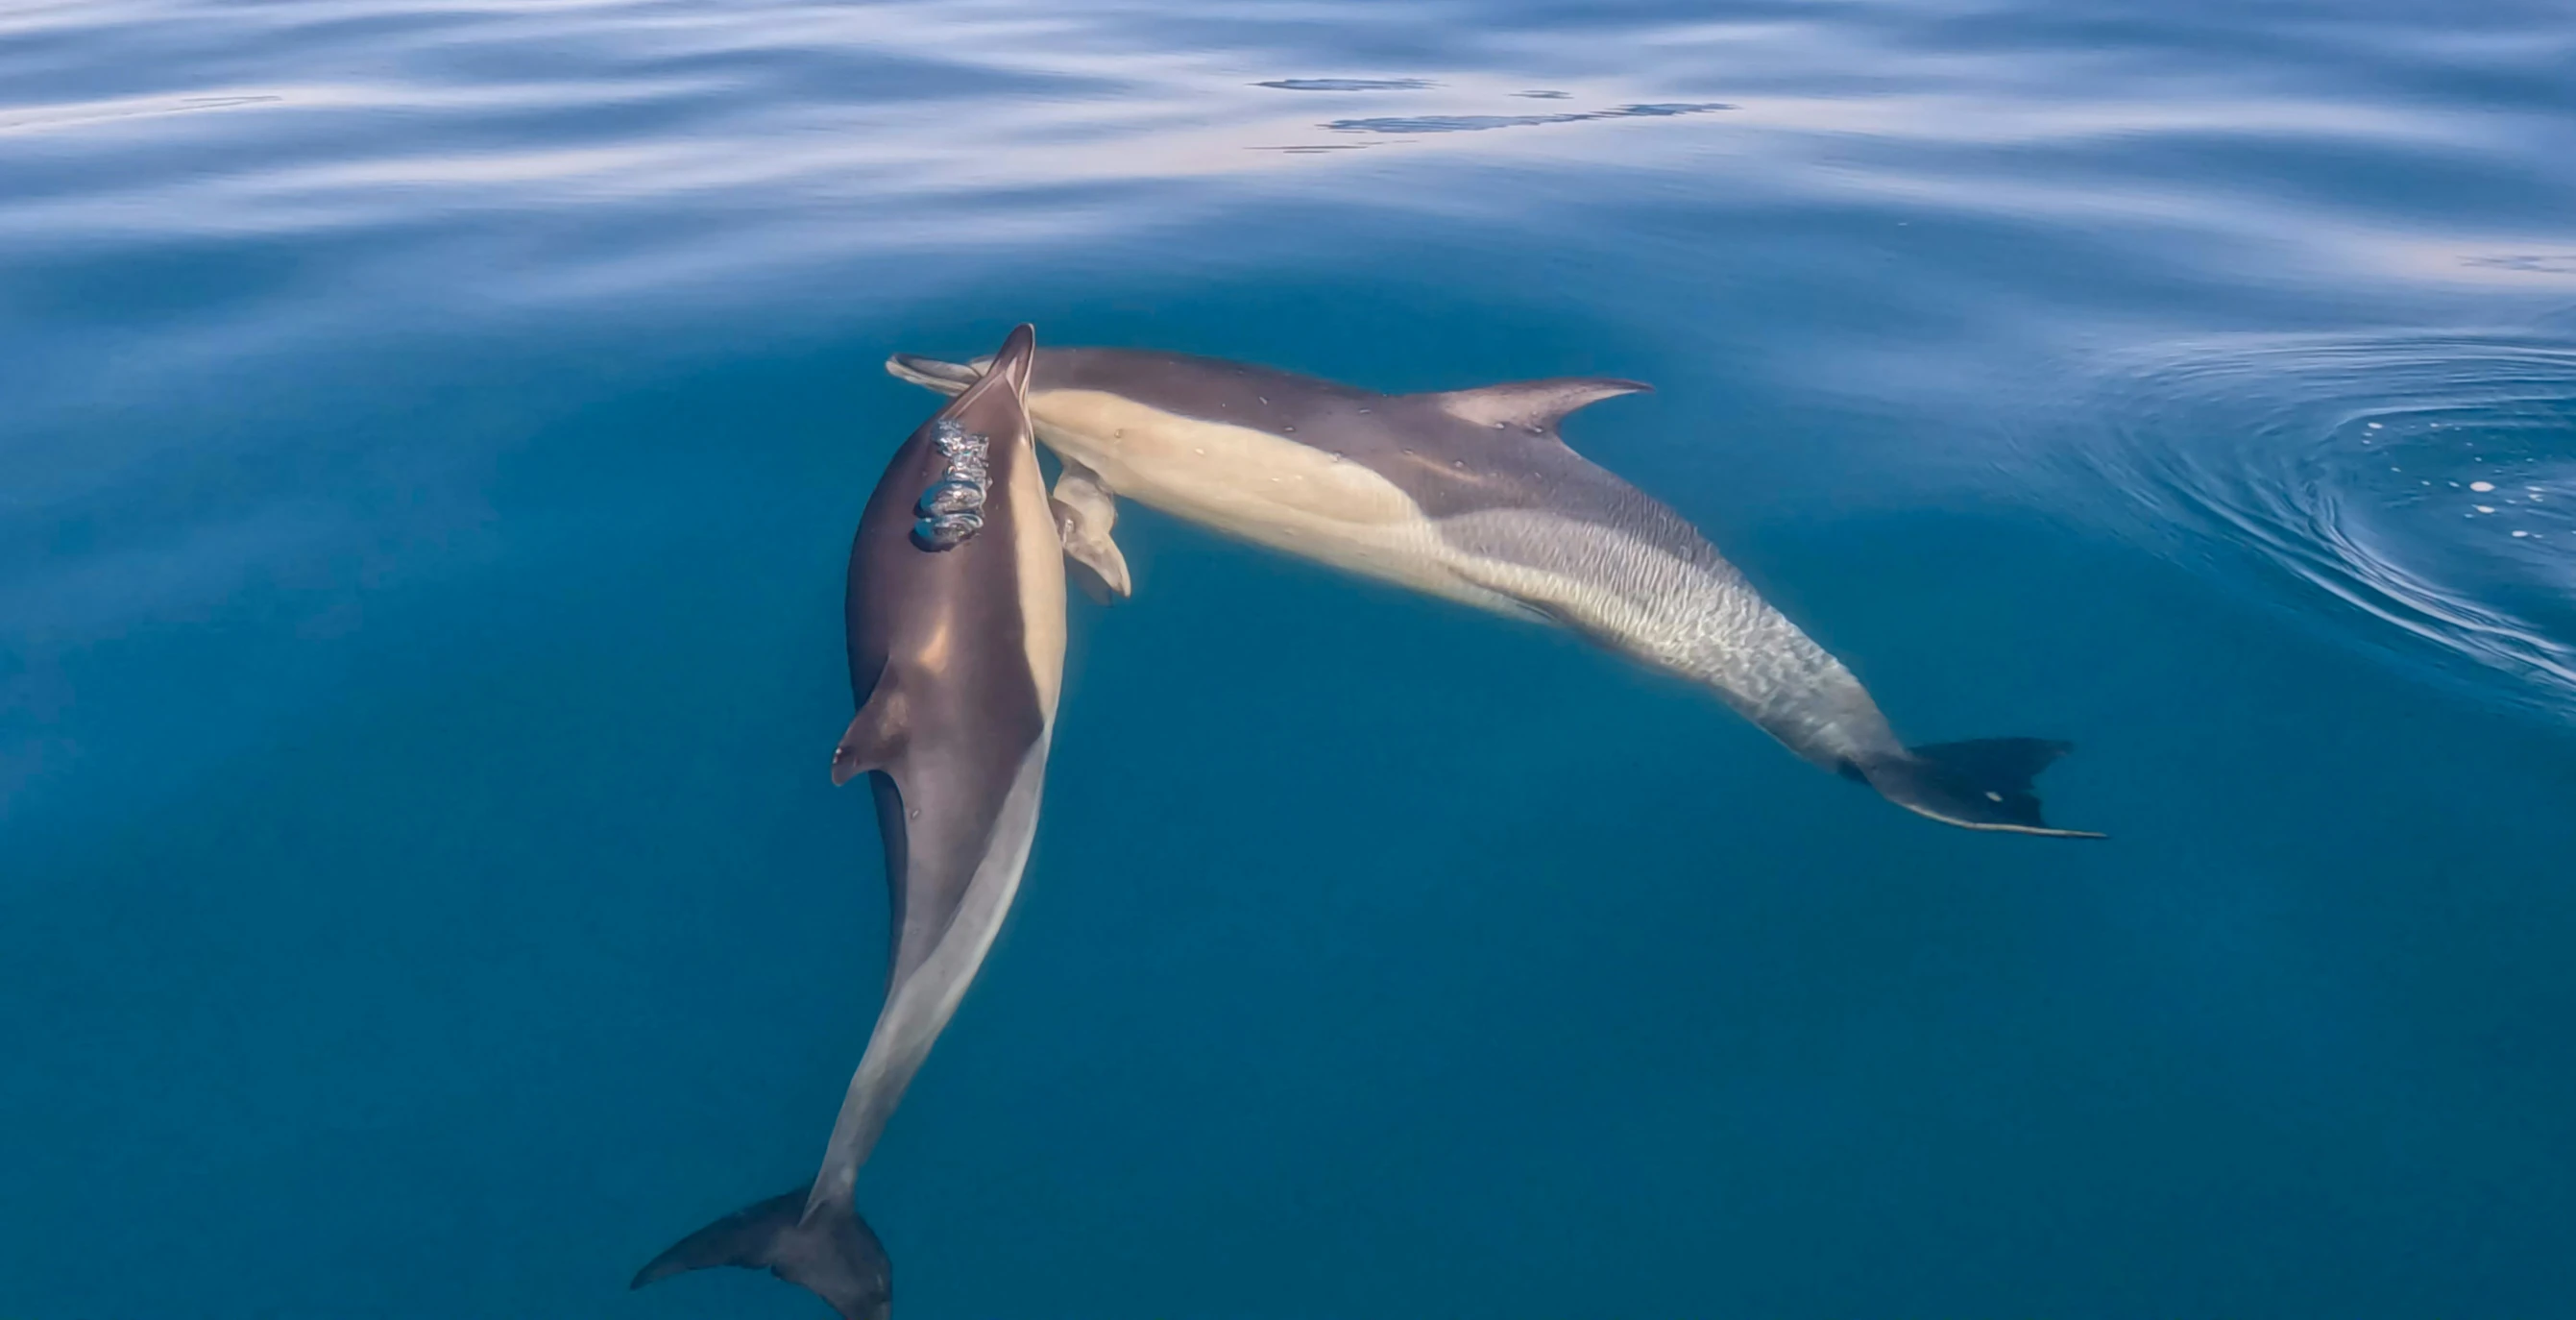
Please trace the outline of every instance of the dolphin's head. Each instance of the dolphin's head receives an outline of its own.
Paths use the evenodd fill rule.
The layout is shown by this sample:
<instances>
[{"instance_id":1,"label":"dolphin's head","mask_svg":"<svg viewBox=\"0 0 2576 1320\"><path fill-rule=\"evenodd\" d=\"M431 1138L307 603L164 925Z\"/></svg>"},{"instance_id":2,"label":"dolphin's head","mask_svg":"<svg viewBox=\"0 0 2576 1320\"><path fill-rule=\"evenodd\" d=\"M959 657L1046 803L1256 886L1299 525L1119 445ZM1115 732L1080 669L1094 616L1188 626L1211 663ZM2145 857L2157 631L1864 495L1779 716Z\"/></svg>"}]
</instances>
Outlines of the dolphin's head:
<instances>
[{"instance_id":1,"label":"dolphin's head","mask_svg":"<svg viewBox=\"0 0 2576 1320\"><path fill-rule=\"evenodd\" d=\"M953 363L923 356L898 353L886 359L886 370L895 377L951 396L959 394L979 379L990 367L993 359L990 355L976 358L966 363Z\"/></svg>"}]
</instances>

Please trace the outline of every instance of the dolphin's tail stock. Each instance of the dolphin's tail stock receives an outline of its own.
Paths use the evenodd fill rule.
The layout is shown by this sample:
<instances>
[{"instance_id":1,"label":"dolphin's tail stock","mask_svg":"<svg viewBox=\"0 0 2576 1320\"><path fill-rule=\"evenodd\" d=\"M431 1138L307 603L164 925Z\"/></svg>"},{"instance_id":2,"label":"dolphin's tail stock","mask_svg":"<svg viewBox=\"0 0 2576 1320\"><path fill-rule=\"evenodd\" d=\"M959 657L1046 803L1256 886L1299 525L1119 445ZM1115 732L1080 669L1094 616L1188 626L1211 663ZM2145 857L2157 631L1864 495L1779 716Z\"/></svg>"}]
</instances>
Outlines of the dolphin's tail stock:
<instances>
[{"instance_id":1,"label":"dolphin's tail stock","mask_svg":"<svg viewBox=\"0 0 2576 1320\"><path fill-rule=\"evenodd\" d=\"M2070 743L2030 738L2000 738L1909 747L1904 754L1846 767L1846 773L1871 785L1890 801L1926 817L1965 828L2067 838L2106 838L2095 832L2053 828L2045 823L2033 781L2042 770L2072 749Z\"/></svg>"},{"instance_id":2,"label":"dolphin's tail stock","mask_svg":"<svg viewBox=\"0 0 2576 1320\"><path fill-rule=\"evenodd\" d=\"M874 1233L856 1213L847 1196L823 1198L809 1210L809 1191L802 1189L748 1206L695 1232L662 1253L635 1275L629 1287L637 1288L677 1274L717 1266L765 1269L822 1297L845 1320L886 1320L890 1306L890 1262Z\"/></svg>"}]
</instances>

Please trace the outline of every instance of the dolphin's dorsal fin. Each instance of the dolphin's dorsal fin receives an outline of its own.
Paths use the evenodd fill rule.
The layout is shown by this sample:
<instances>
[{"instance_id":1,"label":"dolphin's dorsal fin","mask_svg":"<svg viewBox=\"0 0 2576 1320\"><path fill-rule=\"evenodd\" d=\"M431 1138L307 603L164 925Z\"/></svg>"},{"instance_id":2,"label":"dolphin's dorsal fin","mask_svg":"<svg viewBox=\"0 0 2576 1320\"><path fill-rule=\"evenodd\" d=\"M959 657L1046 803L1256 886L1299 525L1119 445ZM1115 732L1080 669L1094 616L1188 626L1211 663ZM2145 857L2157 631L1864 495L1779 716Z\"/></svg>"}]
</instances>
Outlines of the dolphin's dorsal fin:
<instances>
[{"instance_id":1,"label":"dolphin's dorsal fin","mask_svg":"<svg viewBox=\"0 0 2576 1320\"><path fill-rule=\"evenodd\" d=\"M886 768L901 753L906 738L905 699L896 685L891 667L879 679L866 704L856 714L835 749L832 760L832 780L836 787L865 772Z\"/></svg>"},{"instance_id":2,"label":"dolphin's dorsal fin","mask_svg":"<svg viewBox=\"0 0 2576 1320\"><path fill-rule=\"evenodd\" d=\"M1566 377L1513 382L1423 396L1451 415L1479 425L1500 429L1520 428L1536 432L1551 432L1564 416L1584 406L1610 397L1651 390L1651 385L1631 380L1595 377Z\"/></svg>"}]
</instances>

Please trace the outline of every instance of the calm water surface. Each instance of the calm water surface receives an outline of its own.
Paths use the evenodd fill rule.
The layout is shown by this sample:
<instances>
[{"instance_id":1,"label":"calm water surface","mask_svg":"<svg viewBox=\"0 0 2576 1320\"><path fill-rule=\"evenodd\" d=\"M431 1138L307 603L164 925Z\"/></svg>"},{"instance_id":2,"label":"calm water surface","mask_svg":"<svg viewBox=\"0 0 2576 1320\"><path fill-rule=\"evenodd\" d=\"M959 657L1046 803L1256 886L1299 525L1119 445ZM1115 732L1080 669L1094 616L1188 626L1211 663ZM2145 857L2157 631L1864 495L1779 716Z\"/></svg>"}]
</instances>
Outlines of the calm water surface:
<instances>
[{"instance_id":1,"label":"calm water surface","mask_svg":"<svg viewBox=\"0 0 2576 1320\"><path fill-rule=\"evenodd\" d=\"M1015 922L859 1185L911 1317L2548 1316L2576 1282L2576 82L2576 8L2564 3L1271 3L0 0L0 1315L8 1319L817 1316L806 1294L732 1271L626 1293L627 1274L684 1230L808 1175L876 1004L885 915L869 812L823 772L848 710L838 611L847 535L889 451L932 401L880 371L886 353L979 354L1023 318L1048 342L1143 345L1244 358L1396 391L1595 372L1657 385L1574 420L1571 443L1679 508L1860 674L1914 741L2033 733L2080 745L2044 782L2055 819L2115 836L2082 846L1941 830L1802 765L1710 701L1573 642L1256 553L1131 506L1120 525L1139 595L1113 612L1079 601L1046 821Z\"/></svg>"}]
</instances>

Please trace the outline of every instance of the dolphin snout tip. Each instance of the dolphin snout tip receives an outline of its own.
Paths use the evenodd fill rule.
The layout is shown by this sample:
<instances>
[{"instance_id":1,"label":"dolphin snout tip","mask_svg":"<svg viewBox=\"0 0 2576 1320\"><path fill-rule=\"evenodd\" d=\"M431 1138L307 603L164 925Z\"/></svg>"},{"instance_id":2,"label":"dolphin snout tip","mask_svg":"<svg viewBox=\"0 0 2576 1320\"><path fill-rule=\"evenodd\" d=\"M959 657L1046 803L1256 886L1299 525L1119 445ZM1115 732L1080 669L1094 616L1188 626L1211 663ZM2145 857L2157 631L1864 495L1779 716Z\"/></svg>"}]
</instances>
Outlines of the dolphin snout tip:
<instances>
[{"instance_id":1,"label":"dolphin snout tip","mask_svg":"<svg viewBox=\"0 0 2576 1320\"><path fill-rule=\"evenodd\" d=\"M960 364L914 354L896 353L886 359L885 368L889 374L908 382L949 393L955 393L979 379L989 360Z\"/></svg>"}]
</instances>

